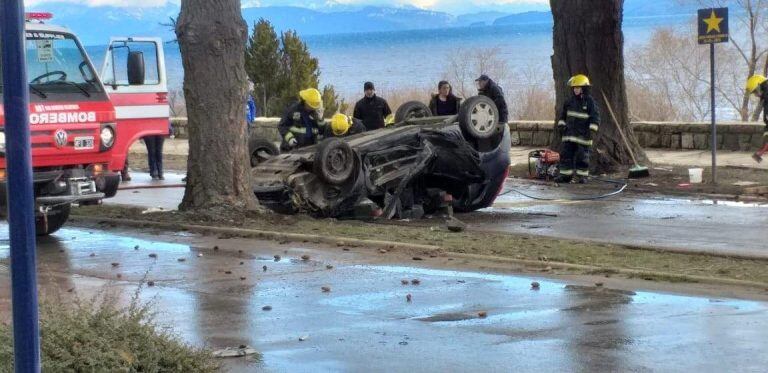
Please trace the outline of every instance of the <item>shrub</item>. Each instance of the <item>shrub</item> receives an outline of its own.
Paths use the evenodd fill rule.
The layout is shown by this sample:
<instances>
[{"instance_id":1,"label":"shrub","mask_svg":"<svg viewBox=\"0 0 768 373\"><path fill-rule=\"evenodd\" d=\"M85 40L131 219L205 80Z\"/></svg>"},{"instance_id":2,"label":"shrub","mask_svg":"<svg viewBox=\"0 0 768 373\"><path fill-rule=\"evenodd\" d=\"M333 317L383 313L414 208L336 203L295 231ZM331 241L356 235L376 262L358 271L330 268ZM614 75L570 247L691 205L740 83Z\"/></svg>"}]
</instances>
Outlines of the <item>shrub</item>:
<instances>
[{"instance_id":1,"label":"shrub","mask_svg":"<svg viewBox=\"0 0 768 373\"><path fill-rule=\"evenodd\" d=\"M41 302L40 311L41 345L43 371L58 372L62 371L105 372L130 371L147 372L214 372L220 367L209 351L192 347L182 342L168 330L159 327L154 323L151 306L138 302L138 292L128 307L120 307L116 296L99 295L86 301L78 299L68 304L61 300ZM0 325L0 372L13 372L12 330L10 326Z\"/></svg>"}]
</instances>

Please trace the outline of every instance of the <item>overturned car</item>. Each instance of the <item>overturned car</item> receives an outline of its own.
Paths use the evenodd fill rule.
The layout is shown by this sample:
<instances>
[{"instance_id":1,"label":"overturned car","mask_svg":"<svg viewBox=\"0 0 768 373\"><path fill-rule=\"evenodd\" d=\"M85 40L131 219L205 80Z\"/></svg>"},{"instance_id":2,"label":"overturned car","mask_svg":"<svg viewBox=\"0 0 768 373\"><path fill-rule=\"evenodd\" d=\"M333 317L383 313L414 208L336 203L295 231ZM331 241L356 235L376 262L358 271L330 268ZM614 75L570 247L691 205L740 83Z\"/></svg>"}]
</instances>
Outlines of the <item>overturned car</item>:
<instances>
[{"instance_id":1,"label":"overturned car","mask_svg":"<svg viewBox=\"0 0 768 373\"><path fill-rule=\"evenodd\" d=\"M254 191L262 205L281 213L307 212L320 217L348 218L371 218L381 216L388 218L417 218L441 210L466 212L484 208L492 204L502 188L510 165L510 133L508 127L498 122L498 110L491 100L482 96L474 96L462 103L458 116L432 117L429 109L421 102L408 102L400 107L395 116L396 125L343 138L328 138L313 146L270 157L264 155L271 152L266 147L251 152L258 160L253 169Z\"/></svg>"}]
</instances>

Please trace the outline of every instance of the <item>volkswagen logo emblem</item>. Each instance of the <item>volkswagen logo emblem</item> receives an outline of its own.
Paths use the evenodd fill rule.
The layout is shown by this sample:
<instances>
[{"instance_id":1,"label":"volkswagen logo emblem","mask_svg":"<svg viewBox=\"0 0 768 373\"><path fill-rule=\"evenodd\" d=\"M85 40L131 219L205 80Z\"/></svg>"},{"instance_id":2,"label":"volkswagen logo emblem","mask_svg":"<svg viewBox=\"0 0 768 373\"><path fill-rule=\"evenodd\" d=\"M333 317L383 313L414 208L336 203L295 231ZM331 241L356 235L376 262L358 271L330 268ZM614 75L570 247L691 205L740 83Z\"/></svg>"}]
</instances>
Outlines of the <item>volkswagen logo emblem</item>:
<instances>
[{"instance_id":1,"label":"volkswagen logo emblem","mask_svg":"<svg viewBox=\"0 0 768 373\"><path fill-rule=\"evenodd\" d=\"M60 129L55 132L54 137L55 142L57 148L62 148L67 145L68 141L68 136L67 132L62 129Z\"/></svg>"}]
</instances>

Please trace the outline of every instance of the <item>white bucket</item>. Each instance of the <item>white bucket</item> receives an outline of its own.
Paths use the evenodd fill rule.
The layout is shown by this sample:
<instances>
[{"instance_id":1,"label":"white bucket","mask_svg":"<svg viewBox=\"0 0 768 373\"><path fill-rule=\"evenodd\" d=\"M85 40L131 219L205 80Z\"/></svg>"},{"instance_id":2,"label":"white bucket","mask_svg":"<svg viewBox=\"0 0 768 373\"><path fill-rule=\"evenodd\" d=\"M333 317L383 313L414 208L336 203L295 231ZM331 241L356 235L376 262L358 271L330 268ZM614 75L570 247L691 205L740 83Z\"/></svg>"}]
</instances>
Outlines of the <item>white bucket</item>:
<instances>
[{"instance_id":1,"label":"white bucket","mask_svg":"<svg viewBox=\"0 0 768 373\"><path fill-rule=\"evenodd\" d=\"M688 170L689 172L690 183L693 184L697 184L702 183L703 179L703 173L704 169L702 168L692 168Z\"/></svg>"}]
</instances>

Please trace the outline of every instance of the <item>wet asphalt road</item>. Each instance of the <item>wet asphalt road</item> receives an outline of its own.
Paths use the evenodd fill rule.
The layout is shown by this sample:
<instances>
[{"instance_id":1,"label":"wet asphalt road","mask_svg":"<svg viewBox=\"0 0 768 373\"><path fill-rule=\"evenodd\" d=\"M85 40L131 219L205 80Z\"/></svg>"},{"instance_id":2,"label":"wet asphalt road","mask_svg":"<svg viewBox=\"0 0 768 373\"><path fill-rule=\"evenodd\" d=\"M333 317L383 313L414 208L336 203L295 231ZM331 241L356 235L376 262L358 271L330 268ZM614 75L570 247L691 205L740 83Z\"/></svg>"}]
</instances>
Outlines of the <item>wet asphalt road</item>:
<instances>
[{"instance_id":1,"label":"wet asphalt road","mask_svg":"<svg viewBox=\"0 0 768 373\"><path fill-rule=\"evenodd\" d=\"M748 204L731 202L700 200L688 200L680 198L625 193L619 196L597 201L573 202L564 201L542 202L525 197L510 190L514 188L536 197L558 198L599 194L611 190L611 186L591 185L593 189L586 191L576 186L556 188L534 184L527 181L510 179L503 190L510 192L499 198L493 208L459 216L471 229L498 232L520 233L568 239L589 240L635 246L644 246L768 257L768 204ZM115 198L104 202L108 204L133 205L148 208L176 209L183 195L183 188L121 190ZM129 187L180 184L183 174L167 174L166 183L150 182L146 174L135 173L133 182L124 185Z\"/></svg>"},{"instance_id":2,"label":"wet asphalt road","mask_svg":"<svg viewBox=\"0 0 768 373\"><path fill-rule=\"evenodd\" d=\"M606 288L558 280L518 277L501 272L491 273L452 269L458 265L446 258L426 259L416 268L408 255L394 253L380 254L361 248L305 247L301 245L174 233L150 232L140 234L109 228L68 228L38 244L40 280L49 295L52 288L74 289L81 294L90 294L109 284L128 299L144 275L157 284L143 291L142 298L155 301L161 324L170 325L188 342L218 348L248 344L263 352L263 362L226 361L231 371L310 372L410 372L483 371L487 372L600 371L760 372L768 365L768 303L653 293L610 290L612 279L606 279ZM8 266L0 263L0 309L8 310ZM8 255L6 225L0 226L0 258ZM420 285L401 285L403 279L420 279ZM530 281L541 282L541 290L531 290ZM480 311L487 311L487 318L478 318ZM330 286L331 292L322 293L322 286ZM266 305L273 306L271 311L261 310ZM278 263L272 257L282 255Z\"/></svg>"}]
</instances>

